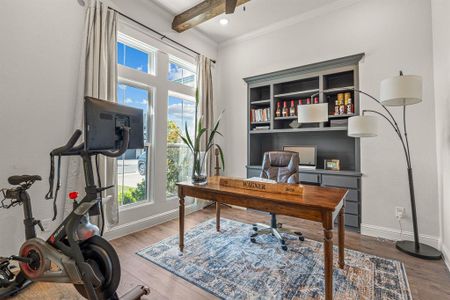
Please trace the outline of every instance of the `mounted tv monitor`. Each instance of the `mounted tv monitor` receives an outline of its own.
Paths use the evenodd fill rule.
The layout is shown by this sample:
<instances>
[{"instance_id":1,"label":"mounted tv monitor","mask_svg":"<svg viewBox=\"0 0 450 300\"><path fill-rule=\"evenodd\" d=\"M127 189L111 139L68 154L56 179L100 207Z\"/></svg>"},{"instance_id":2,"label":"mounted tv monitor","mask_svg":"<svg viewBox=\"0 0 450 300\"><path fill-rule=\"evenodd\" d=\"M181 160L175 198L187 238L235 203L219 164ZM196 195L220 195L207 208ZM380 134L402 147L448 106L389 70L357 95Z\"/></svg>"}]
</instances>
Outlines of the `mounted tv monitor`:
<instances>
[{"instance_id":1,"label":"mounted tv monitor","mask_svg":"<svg viewBox=\"0 0 450 300\"><path fill-rule=\"evenodd\" d=\"M120 149L123 139L121 127L130 127L130 133L128 149L140 149L144 148L143 131L143 110L121 105L114 102L102 100L90 97L85 97L84 108L85 132L85 146L86 150L115 150Z\"/></svg>"},{"instance_id":2,"label":"mounted tv monitor","mask_svg":"<svg viewBox=\"0 0 450 300\"><path fill-rule=\"evenodd\" d=\"M315 169L317 164L317 147L315 146L304 146L298 145L300 146L283 146L283 150L286 151L298 152L300 160L299 166L300 168L311 169Z\"/></svg>"}]
</instances>

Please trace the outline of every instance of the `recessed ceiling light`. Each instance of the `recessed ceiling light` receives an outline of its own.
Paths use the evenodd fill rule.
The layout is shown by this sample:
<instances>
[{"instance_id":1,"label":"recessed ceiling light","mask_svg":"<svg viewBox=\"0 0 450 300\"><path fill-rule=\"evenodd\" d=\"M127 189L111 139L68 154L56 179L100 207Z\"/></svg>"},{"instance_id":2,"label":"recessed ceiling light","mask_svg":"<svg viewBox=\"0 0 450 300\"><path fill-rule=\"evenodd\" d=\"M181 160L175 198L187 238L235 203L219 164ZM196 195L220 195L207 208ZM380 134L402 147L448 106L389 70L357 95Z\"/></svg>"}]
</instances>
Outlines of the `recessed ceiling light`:
<instances>
[{"instance_id":1,"label":"recessed ceiling light","mask_svg":"<svg viewBox=\"0 0 450 300\"><path fill-rule=\"evenodd\" d=\"M225 18L221 18L219 22L222 26L224 26L228 24L229 22L229 20Z\"/></svg>"}]
</instances>

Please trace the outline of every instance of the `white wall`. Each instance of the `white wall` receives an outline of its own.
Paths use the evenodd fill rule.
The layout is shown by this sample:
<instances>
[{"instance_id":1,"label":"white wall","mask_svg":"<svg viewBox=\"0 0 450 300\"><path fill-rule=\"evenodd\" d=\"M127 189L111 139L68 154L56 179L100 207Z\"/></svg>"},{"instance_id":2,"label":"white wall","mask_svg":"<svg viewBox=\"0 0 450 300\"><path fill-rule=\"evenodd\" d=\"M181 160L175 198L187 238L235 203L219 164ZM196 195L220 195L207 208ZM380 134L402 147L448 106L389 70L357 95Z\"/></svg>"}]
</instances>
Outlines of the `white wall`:
<instances>
[{"instance_id":1,"label":"white wall","mask_svg":"<svg viewBox=\"0 0 450 300\"><path fill-rule=\"evenodd\" d=\"M32 201L36 219L49 219L52 215L51 202L43 199L48 188L49 150L66 142L73 129L73 113L75 101L82 39L84 26L84 8L79 5L77 0L45 0L37 1L15 0L1 0L0 5L0 34L1 38L0 57L0 187L7 186L7 176L14 174L40 174L44 181L35 184L31 191ZM0 209L0 254L7 255L17 250L23 238L23 227L21 206L6 211ZM116 0L116 8L163 32L169 33L171 17L145 0L130 1ZM212 58L216 57L216 45L194 30L181 35L174 37ZM60 202L64 196L61 192ZM63 169L62 174L67 174Z\"/></svg>"},{"instance_id":2,"label":"white wall","mask_svg":"<svg viewBox=\"0 0 450 300\"><path fill-rule=\"evenodd\" d=\"M37 218L49 218L52 214L51 202L43 199L48 189L49 150L64 143L71 133L73 124L72 114L74 107L79 64L80 48L84 19L83 8L75 1L46 0L42 1L9 0L0 2L0 27L2 40L0 50L0 187L8 187L7 176L19 174L40 174L44 181L36 183L31 190L32 204ZM22 207L17 207L7 210L0 210L0 253L5 256L16 249L23 238Z\"/></svg>"},{"instance_id":3,"label":"white wall","mask_svg":"<svg viewBox=\"0 0 450 300\"><path fill-rule=\"evenodd\" d=\"M439 233L439 214L438 207L434 110L431 20L431 7L429 1L417 0L366 0L362 1L342 1L335 5L299 17L296 24L288 20L289 26L266 32L248 36L219 46L220 79L220 105L227 110L224 136L227 142L225 149L228 166L227 174L235 176L245 176L247 135L246 85L241 78L365 52L366 56L360 64L360 88L375 96L379 96L379 84L382 79L396 75L400 69L407 74L420 74L424 83L423 103L408 108L409 129L415 177L420 234L431 236L425 242L437 245ZM361 140L362 171L364 175L362 182L362 214L363 232L397 238L399 226L394 214L394 207L399 206L406 207L407 215L403 223L404 230L412 231L406 166L401 147L392 130L380 119L380 133L377 138ZM362 99L361 108L378 108L366 99ZM394 109L394 115L400 117L400 109Z\"/></svg>"},{"instance_id":4,"label":"white wall","mask_svg":"<svg viewBox=\"0 0 450 300\"><path fill-rule=\"evenodd\" d=\"M440 208L442 215L441 219L442 249L447 265L450 270L450 188L448 184L450 177L450 123L448 117L450 113L450 34L448 29L450 28L450 19L448 15L450 11L450 1L444 0L432 0L433 49L434 57L434 80L436 108L436 132L438 163L438 172L439 198L441 202Z\"/></svg>"}]
</instances>

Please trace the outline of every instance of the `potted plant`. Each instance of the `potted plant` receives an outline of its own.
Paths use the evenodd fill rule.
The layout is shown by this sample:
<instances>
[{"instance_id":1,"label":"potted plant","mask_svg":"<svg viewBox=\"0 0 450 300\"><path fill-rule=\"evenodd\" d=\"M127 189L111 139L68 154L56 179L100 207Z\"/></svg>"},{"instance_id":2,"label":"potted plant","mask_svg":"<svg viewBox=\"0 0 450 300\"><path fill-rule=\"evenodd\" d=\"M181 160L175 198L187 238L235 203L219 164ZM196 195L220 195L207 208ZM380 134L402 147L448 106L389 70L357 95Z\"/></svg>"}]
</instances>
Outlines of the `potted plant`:
<instances>
[{"instance_id":1,"label":"potted plant","mask_svg":"<svg viewBox=\"0 0 450 300\"><path fill-rule=\"evenodd\" d=\"M214 143L214 138L217 134L223 136L218 130L222 114L218 118L208 136L208 128L203 127L203 114L198 121L199 94L197 89L196 94L195 109L194 132L193 140L191 137L188 130L187 121L185 124L185 136L180 134L180 138L188 147L193 156L192 184L202 185L207 183L206 159L210 150L215 146L216 146L219 151L222 166L223 170L225 168L223 150L218 144ZM204 142L203 135L206 138L205 149L201 149L201 143Z\"/></svg>"}]
</instances>

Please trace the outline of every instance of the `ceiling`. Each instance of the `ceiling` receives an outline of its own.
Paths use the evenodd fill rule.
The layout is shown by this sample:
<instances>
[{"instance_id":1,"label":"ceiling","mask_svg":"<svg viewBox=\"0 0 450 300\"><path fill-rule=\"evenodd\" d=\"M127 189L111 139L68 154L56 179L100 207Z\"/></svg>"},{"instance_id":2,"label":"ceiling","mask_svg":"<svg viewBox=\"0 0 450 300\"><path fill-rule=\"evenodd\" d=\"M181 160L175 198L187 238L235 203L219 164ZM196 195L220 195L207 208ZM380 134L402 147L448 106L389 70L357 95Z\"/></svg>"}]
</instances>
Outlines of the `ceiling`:
<instances>
[{"instance_id":1,"label":"ceiling","mask_svg":"<svg viewBox=\"0 0 450 300\"><path fill-rule=\"evenodd\" d=\"M229 21L228 25L224 26L219 24L219 20L226 15L220 15L208 21L197 26L196 28L215 41L221 43L228 40L285 20L308 12L339 0L252 0L242 6L237 7L235 13L226 17ZM204 0L151 0L174 16L190 8ZM245 5L246 11L242 10Z\"/></svg>"}]
</instances>

